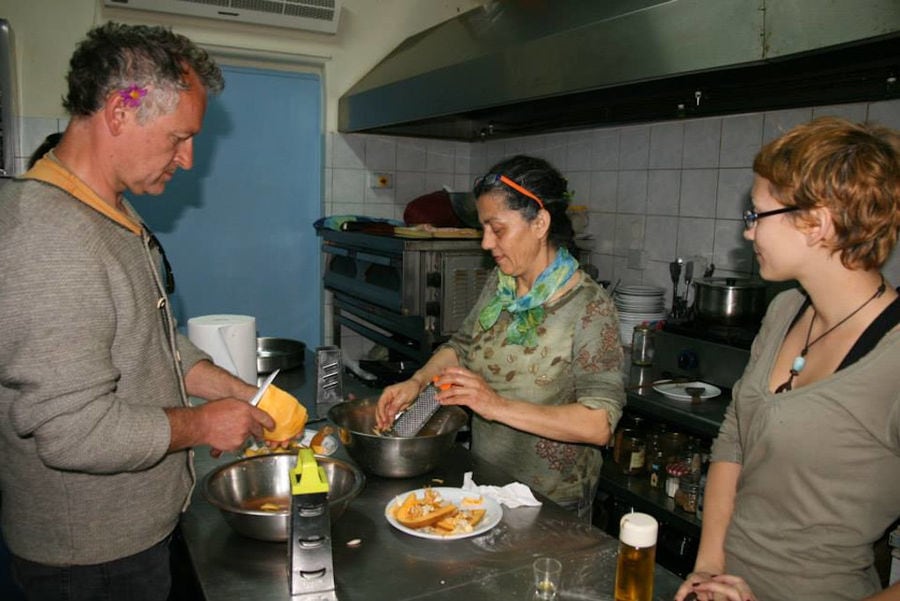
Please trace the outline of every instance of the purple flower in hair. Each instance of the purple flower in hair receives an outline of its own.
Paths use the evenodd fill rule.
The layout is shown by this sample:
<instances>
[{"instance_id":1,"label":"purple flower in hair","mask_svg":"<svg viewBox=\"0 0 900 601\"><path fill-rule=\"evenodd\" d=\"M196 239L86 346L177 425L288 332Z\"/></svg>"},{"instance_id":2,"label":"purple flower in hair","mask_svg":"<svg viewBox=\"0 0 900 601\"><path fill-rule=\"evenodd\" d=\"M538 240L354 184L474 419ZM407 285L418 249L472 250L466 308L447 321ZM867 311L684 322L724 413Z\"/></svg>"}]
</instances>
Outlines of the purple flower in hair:
<instances>
[{"instance_id":1,"label":"purple flower in hair","mask_svg":"<svg viewBox=\"0 0 900 601\"><path fill-rule=\"evenodd\" d=\"M147 88L139 87L137 84L133 84L129 87L119 91L119 94L122 99L125 106L136 108L140 106L141 100L147 93Z\"/></svg>"}]
</instances>

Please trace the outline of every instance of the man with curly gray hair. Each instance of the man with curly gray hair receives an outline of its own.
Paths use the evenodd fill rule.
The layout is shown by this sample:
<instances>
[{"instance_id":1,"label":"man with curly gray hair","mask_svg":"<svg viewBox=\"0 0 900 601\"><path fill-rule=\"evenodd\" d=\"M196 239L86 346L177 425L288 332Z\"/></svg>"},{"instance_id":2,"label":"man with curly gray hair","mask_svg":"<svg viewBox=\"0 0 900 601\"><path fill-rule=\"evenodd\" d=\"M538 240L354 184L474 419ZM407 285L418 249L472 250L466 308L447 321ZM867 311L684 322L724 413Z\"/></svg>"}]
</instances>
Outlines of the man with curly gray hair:
<instances>
[{"instance_id":1,"label":"man with curly gray hair","mask_svg":"<svg viewBox=\"0 0 900 601\"><path fill-rule=\"evenodd\" d=\"M29 599L95 599L166 600L170 588L169 539L196 483L190 448L209 444L214 454L239 448L245 440L275 426L269 415L247 403L257 389L218 367L177 330L167 299L175 283L159 245L123 194L161 194L177 170L192 168L194 139L201 127L209 95L223 89L222 73L206 53L188 39L165 28L108 23L91 30L71 58L65 106L72 118L60 141L24 175L0 190L0 332L0 487L2 491L2 532L13 556L12 572ZM208 402L191 407L189 395Z\"/></svg>"}]
</instances>

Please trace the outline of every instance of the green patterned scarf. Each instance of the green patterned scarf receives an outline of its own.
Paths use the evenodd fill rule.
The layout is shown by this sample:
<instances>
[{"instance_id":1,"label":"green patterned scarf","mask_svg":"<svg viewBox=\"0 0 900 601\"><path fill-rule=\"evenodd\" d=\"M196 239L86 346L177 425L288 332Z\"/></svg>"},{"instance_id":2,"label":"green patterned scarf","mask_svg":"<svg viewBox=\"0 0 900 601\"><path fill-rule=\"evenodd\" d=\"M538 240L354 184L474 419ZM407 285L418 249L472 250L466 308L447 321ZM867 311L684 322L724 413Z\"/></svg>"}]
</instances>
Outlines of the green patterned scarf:
<instances>
[{"instance_id":1,"label":"green patterned scarf","mask_svg":"<svg viewBox=\"0 0 900 601\"><path fill-rule=\"evenodd\" d=\"M512 321L507 329L506 336L507 342L527 347L535 347L537 343L536 329L543 322L545 314L543 304L555 294L569 279L579 267L578 263L565 248L558 248L554 262L542 272L529 292L522 297L516 298L516 282L515 277L500 273L497 292L493 299L481 310L479 317L479 322L483 330L488 330L497 322L503 309L512 315Z\"/></svg>"}]
</instances>

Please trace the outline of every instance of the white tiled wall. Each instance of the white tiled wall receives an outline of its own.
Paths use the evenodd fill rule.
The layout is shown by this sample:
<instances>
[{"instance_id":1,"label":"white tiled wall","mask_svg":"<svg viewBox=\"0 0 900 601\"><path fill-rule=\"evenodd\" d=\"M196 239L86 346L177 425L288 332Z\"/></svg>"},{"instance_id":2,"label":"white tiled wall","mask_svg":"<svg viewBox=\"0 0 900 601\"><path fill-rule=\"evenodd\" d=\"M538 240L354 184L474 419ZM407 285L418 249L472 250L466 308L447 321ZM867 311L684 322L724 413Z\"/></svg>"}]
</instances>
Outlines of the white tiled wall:
<instances>
[{"instance_id":1,"label":"white tiled wall","mask_svg":"<svg viewBox=\"0 0 900 601\"><path fill-rule=\"evenodd\" d=\"M326 138L324 178L324 201L325 215L355 215L402 220L405 207L411 201L424 194L439 190L444 186L460 191L471 189L474 176L471 165L471 147L469 143L370 135L329 133ZM343 328L341 334L341 345L344 356L353 359L359 359L370 349L371 343L351 330ZM323 313L326 344L333 343L331 324L332 306L330 294L327 294ZM392 178L393 186L387 189L372 188L371 179L372 173L386 173Z\"/></svg>"},{"instance_id":2,"label":"white tiled wall","mask_svg":"<svg viewBox=\"0 0 900 601\"><path fill-rule=\"evenodd\" d=\"M793 126L819 116L836 115L855 121L872 121L900 130L900 100L818 107L720 117L592 129L566 133L495 141L472 145L472 171L479 175L498 159L521 151L546 158L563 172L575 194L573 202L590 207L590 232L598 239L592 261L599 269L601 278L628 284L651 284L665 287L669 298L672 290L667 263L678 256L715 264L717 274L751 275L757 270L750 245L743 239L741 214L748 206L753 177L752 161L760 146ZM894 283L900 283L900 253L895 253L885 272Z\"/></svg>"},{"instance_id":3,"label":"white tiled wall","mask_svg":"<svg viewBox=\"0 0 900 601\"><path fill-rule=\"evenodd\" d=\"M748 206L753 177L752 162L761 145L798 124L823 115L838 115L854 121L871 121L900 130L900 99L881 102L817 107L575 131L477 143L467 143L362 135L329 134L325 171L325 214L353 213L401 219L406 202L446 184L458 190L469 189L474 178L502 159L517 153L535 154L548 160L566 175L576 203L590 207L589 232L596 238L592 260L603 280L663 286L672 298L668 262L677 257L693 258L702 264L714 263L718 274L752 275L757 269L749 244L743 239L741 214ZM366 185L366 174L372 170L394 173L394 190L376 191ZM342 342L350 357L358 357L370 345L348 332ZM900 284L900 253L895 253L885 270L892 283ZM326 333L330 337L330 305L326 307Z\"/></svg>"},{"instance_id":4,"label":"white tiled wall","mask_svg":"<svg viewBox=\"0 0 900 601\"><path fill-rule=\"evenodd\" d=\"M28 160L33 152L45 139L49 134L61 132L67 127L68 119L63 119L36 117L22 117L19 121L19 147L15 153L16 159L15 174L19 175L25 172Z\"/></svg>"}]
</instances>

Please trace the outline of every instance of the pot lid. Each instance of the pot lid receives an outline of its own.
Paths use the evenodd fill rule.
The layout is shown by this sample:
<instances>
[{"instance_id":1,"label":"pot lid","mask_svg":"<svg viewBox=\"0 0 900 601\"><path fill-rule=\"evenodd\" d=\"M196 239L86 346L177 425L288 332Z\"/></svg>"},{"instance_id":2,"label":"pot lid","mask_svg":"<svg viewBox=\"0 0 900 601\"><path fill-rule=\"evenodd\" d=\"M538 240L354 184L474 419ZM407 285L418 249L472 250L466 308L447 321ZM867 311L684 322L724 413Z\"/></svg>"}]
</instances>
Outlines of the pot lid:
<instances>
[{"instance_id":1,"label":"pot lid","mask_svg":"<svg viewBox=\"0 0 900 601\"><path fill-rule=\"evenodd\" d=\"M764 289L768 285L765 281L757 279L732 277L716 277L712 278L700 278L694 282L700 286L706 286L715 288L736 289Z\"/></svg>"}]
</instances>

